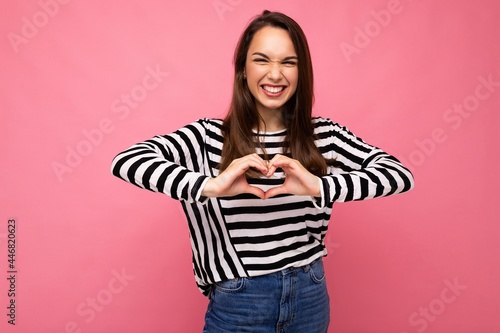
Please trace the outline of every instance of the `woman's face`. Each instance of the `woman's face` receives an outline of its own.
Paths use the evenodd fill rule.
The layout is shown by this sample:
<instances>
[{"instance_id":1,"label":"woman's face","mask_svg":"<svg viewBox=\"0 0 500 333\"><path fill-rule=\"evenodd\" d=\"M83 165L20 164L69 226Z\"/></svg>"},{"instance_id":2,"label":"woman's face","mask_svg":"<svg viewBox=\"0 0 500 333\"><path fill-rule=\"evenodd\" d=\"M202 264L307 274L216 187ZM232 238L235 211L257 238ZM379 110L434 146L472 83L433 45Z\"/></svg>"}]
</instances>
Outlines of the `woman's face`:
<instances>
[{"instance_id":1,"label":"woman's face","mask_svg":"<svg viewBox=\"0 0 500 333\"><path fill-rule=\"evenodd\" d=\"M267 112L281 111L283 106L294 94L297 88L298 76L298 61L294 46L288 32L282 29L271 27L264 27L255 33L248 50L245 69L248 87L255 99L258 112L262 115Z\"/></svg>"}]
</instances>

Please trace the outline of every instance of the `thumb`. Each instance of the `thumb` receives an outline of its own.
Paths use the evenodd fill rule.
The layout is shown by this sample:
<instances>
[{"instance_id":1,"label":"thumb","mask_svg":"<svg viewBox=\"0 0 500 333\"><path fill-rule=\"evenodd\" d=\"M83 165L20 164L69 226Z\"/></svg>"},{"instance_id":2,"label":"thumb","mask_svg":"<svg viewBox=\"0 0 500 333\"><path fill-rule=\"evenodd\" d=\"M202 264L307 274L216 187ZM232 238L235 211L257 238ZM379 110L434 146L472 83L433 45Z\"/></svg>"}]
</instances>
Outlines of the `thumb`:
<instances>
[{"instance_id":1,"label":"thumb","mask_svg":"<svg viewBox=\"0 0 500 333\"><path fill-rule=\"evenodd\" d=\"M285 185L279 185L281 186L274 187L270 189L265 192L265 199L266 199L282 194L286 194L287 192L284 186Z\"/></svg>"},{"instance_id":2,"label":"thumb","mask_svg":"<svg viewBox=\"0 0 500 333\"><path fill-rule=\"evenodd\" d=\"M245 193L253 194L261 199L265 199L266 197L266 193L261 189L257 187L249 185L245 190Z\"/></svg>"}]
</instances>

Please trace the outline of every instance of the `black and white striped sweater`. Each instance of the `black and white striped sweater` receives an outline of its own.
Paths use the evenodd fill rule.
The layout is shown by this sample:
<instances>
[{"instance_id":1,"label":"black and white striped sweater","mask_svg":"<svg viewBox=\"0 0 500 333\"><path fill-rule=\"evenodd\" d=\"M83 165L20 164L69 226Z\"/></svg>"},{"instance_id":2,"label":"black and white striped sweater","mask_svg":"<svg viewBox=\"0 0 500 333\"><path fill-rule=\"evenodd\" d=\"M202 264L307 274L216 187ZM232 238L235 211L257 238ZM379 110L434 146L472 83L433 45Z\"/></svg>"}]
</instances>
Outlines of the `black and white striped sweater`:
<instances>
[{"instance_id":1,"label":"black and white striped sweater","mask_svg":"<svg viewBox=\"0 0 500 333\"><path fill-rule=\"evenodd\" d=\"M313 121L315 125L316 144L325 158L336 160L328 169L328 175L322 177L321 198L291 195L282 195L264 200L249 194L245 194L224 198L207 198L200 195L208 178L217 176L223 142L221 131L222 121L217 119L200 119L168 135L156 136L149 140L134 145L116 156L112 164L112 174L141 188L163 193L181 202L188 221L192 251L193 267L197 285L204 295L209 295L211 284L228 279L262 275L278 271L291 266L303 266L326 254L325 239L333 203L355 200L362 200L404 192L413 188L413 175L396 158L356 137L347 129L325 118L315 117ZM255 134L256 138L263 142L269 159L283 150L284 131ZM279 169L271 178L250 179L249 183L265 190L283 183L284 174Z\"/></svg>"}]
</instances>

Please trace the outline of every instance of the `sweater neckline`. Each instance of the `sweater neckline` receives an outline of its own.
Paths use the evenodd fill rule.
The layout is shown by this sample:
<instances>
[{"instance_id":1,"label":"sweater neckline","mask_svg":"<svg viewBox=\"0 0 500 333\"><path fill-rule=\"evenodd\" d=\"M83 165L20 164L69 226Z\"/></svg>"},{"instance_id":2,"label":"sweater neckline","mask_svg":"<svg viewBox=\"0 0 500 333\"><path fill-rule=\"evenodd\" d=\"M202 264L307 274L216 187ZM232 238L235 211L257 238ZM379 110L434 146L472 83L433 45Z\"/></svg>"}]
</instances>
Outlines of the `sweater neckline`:
<instances>
[{"instance_id":1,"label":"sweater neckline","mask_svg":"<svg viewBox=\"0 0 500 333\"><path fill-rule=\"evenodd\" d=\"M257 135L265 136L278 135L283 134L288 130L285 128L283 129L282 129L274 131L258 132L254 129L252 129L252 132Z\"/></svg>"}]
</instances>

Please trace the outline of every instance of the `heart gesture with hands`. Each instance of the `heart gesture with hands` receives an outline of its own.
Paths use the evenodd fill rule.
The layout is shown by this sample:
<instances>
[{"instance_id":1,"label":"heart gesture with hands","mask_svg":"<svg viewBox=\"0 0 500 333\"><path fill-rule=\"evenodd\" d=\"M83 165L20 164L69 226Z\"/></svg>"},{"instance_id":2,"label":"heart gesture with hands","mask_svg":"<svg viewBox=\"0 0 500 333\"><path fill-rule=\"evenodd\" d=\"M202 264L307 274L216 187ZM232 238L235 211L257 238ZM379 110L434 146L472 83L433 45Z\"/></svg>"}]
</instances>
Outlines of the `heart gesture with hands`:
<instances>
[{"instance_id":1,"label":"heart gesture with hands","mask_svg":"<svg viewBox=\"0 0 500 333\"><path fill-rule=\"evenodd\" d=\"M262 199L270 198L280 194L288 194L301 195L320 196L320 185L319 178L311 173L298 161L280 154L275 155L273 159L268 162L264 161L258 154L254 153L234 160L225 170L216 177L208 180L202 192L202 196L213 197L223 197L232 196L244 193L252 194ZM253 168L261 172L265 177L271 177L278 168L282 169L286 175L285 182L281 185L270 189L266 192L259 188L248 184L245 174L249 168Z\"/></svg>"},{"instance_id":2,"label":"heart gesture with hands","mask_svg":"<svg viewBox=\"0 0 500 333\"><path fill-rule=\"evenodd\" d=\"M277 168L281 168L286 174L285 180L282 185L269 189L265 194L265 199L281 194L289 194L319 197L321 195L320 190L320 183L319 178L308 171L299 161L283 155L277 154L268 164L268 177L275 173Z\"/></svg>"}]
</instances>

